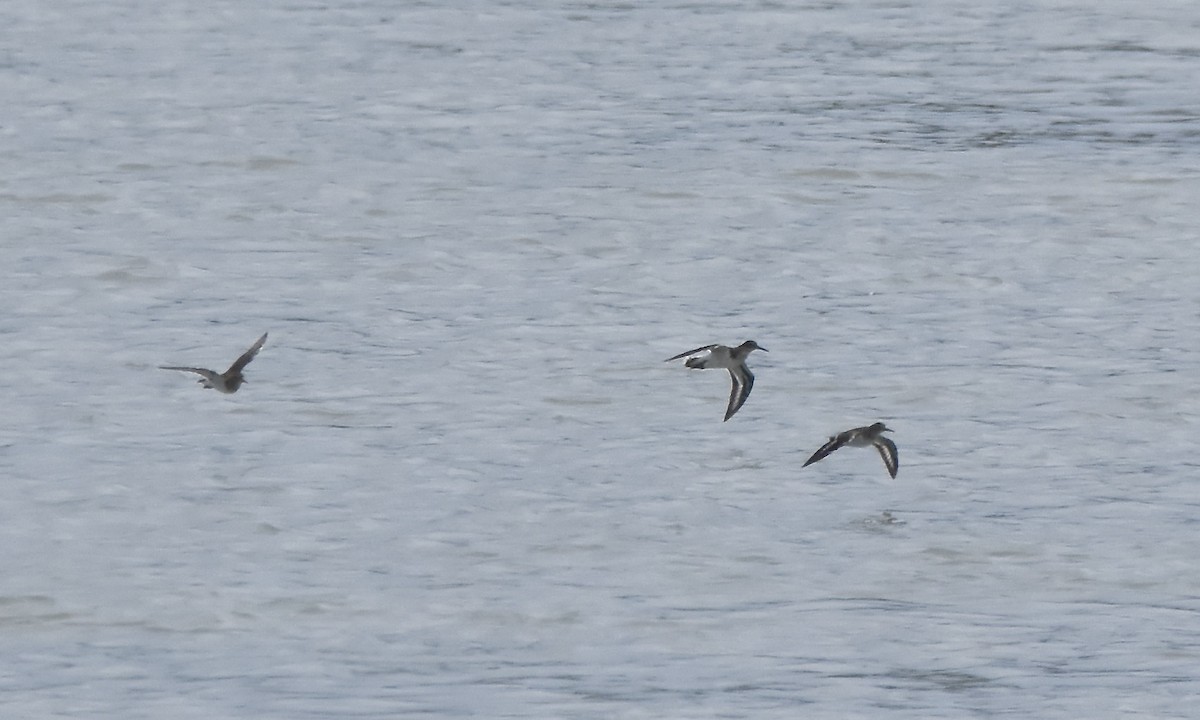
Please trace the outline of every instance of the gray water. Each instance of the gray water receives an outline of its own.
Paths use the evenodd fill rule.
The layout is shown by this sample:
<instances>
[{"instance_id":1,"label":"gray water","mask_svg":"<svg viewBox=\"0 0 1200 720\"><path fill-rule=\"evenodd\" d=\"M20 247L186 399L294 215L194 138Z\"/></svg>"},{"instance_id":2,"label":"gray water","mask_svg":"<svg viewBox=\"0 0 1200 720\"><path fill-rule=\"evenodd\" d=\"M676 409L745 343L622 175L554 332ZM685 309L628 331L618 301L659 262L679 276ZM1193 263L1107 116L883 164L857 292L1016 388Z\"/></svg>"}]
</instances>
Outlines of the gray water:
<instances>
[{"instance_id":1,"label":"gray water","mask_svg":"<svg viewBox=\"0 0 1200 720\"><path fill-rule=\"evenodd\" d=\"M1190 718L1200 697L1200 494L1196 454L1200 248L1200 8L1188 2L550 3L27 1L0 4L0 205L5 213L0 301L0 503L0 706L5 717L242 718L542 717L547 718ZM753 338L771 351L750 357L758 382L744 409L722 424L729 377L662 361L693 346ZM902 465L893 482L872 450L847 449L800 469L830 433L882 419L894 428ZM158 364L224 367L266 330L271 336L237 395L219 395Z\"/></svg>"}]
</instances>

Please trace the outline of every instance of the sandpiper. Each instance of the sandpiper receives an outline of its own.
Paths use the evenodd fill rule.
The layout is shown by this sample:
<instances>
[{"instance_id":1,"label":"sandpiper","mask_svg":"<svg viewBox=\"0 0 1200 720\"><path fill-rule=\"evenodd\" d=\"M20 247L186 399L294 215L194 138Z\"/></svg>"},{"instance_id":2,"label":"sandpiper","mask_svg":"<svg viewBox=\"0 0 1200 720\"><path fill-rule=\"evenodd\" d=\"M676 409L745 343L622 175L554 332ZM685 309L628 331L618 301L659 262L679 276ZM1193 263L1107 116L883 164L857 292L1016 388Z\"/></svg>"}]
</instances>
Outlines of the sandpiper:
<instances>
[{"instance_id":1,"label":"sandpiper","mask_svg":"<svg viewBox=\"0 0 1200 720\"><path fill-rule=\"evenodd\" d=\"M241 371L254 359L264 345L268 334L264 333L255 343L232 364L227 371L219 374L211 370L202 368L173 366L160 366L161 369L184 371L196 373L202 376L198 382L202 384L204 388L215 389L222 393L231 394L237 391L242 384L247 382Z\"/></svg>"},{"instance_id":2,"label":"sandpiper","mask_svg":"<svg viewBox=\"0 0 1200 720\"><path fill-rule=\"evenodd\" d=\"M877 422L869 426L855 428L833 436L804 463L804 467L819 461L843 446L861 447L872 446L878 450L890 475L894 480L898 470L898 453L896 445L888 438L883 436L883 432L893 432L882 422Z\"/></svg>"},{"instance_id":3,"label":"sandpiper","mask_svg":"<svg viewBox=\"0 0 1200 720\"><path fill-rule=\"evenodd\" d=\"M717 344L708 345L682 353L667 359L667 362L687 357L686 367L695 369L724 368L729 371L732 383L730 398L724 420L728 421L743 405L751 392L755 378L746 365L746 358L754 349L769 352L752 340L748 340L735 348Z\"/></svg>"}]
</instances>

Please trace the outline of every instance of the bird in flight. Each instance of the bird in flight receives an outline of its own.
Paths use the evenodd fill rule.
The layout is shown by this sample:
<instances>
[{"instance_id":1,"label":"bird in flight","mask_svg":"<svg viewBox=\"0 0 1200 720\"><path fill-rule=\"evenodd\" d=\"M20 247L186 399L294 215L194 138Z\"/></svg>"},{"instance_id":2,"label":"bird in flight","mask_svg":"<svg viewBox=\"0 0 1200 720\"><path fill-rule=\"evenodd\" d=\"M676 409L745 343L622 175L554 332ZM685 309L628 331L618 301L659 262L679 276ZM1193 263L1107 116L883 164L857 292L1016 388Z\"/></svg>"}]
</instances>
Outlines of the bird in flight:
<instances>
[{"instance_id":1,"label":"bird in flight","mask_svg":"<svg viewBox=\"0 0 1200 720\"><path fill-rule=\"evenodd\" d=\"M754 349L769 352L751 339L734 348L717 344L708 345L682 353L667 359L668 362L687 357L686 367L695 369L724 368L729 371L732 383L731 392L724 420L728 421L744 404L754 386L754 376L746 366L746 358Z\"/></svg>"},{"instance_id":2,"label":"bird in flight","mask_svg":"<svg viewBox=\"0 0 1200 720\"><path fill-rule=\"evenodd\" d=\"M247 382L242 371L255 357L265 344L268 334L266 332L223 373L217 373L211 370L202 368L177 366L160 366L160 369L174 370L197 373L202 377L197 381L202 384L204 388L215 389L222 393L229 394L236 392L243 383Z\"/></svg>"},{"instance_id":3,"label":"bird in flight","mask_svg":"<svg viewBox=\"0 0 1200 720\"><path fill-rule=\"evenodd\" d=\"M893 441L883 435L884 432L893 432L882 422L877 422L871 425L848 430L833 436L804 463L805 467L821 460L843 446L860 447L873 446L880 454L890 475L894 480L898 471L898 450Z\"/></svg>"}]
</instances>

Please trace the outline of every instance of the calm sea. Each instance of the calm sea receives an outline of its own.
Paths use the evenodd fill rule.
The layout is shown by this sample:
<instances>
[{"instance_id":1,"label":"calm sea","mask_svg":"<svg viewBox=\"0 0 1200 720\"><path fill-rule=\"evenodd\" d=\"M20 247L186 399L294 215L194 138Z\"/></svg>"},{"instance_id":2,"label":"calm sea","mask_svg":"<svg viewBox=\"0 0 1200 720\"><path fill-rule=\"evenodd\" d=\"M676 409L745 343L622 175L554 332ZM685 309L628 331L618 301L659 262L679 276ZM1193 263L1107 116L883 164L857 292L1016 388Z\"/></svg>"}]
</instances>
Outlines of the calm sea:
<instances>
[{"instance_id":1,"label":"calm sea","mask_svg":"<svg viewBox=\"0 0 1200 720\"><path fill-rule=\"evenodd\" d=\"M0 284L0 629L0 714L14 718L818 718L1190 718L1200 698L1199 431L1200 6L1184 2L510 2L13 0L0 6L0 208L5 216ZM729 377L662 361L686 348L751 339L770 350L750 357L758 382L742 411L723 424ZM901 469L893 482L872 450L847 449L800 469L830 434L879 419L894 427ZM237 395L220 395L159 364L224 368L266 331L271 335Z\"/></svg>"}]
</instances>

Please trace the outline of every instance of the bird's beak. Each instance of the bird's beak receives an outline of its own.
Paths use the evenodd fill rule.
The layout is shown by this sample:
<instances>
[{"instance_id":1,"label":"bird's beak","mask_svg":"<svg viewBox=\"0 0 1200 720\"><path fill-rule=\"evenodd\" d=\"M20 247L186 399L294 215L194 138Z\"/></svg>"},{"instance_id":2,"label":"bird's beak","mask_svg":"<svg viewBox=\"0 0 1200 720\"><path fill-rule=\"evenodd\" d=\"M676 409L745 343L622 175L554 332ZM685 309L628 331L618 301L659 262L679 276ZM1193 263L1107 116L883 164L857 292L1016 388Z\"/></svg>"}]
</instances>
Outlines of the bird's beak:
<instances>
[{"instance_id":1,"label":"bird's beak","mask_svg":"<svg viewBox=\"0 0 1200 720\"><path fill-rule=\"evenodd\" d=\"M760 346L756 349L758 349L764 352L770 352L767 349Z\"/></svg>"}]
</instances>

